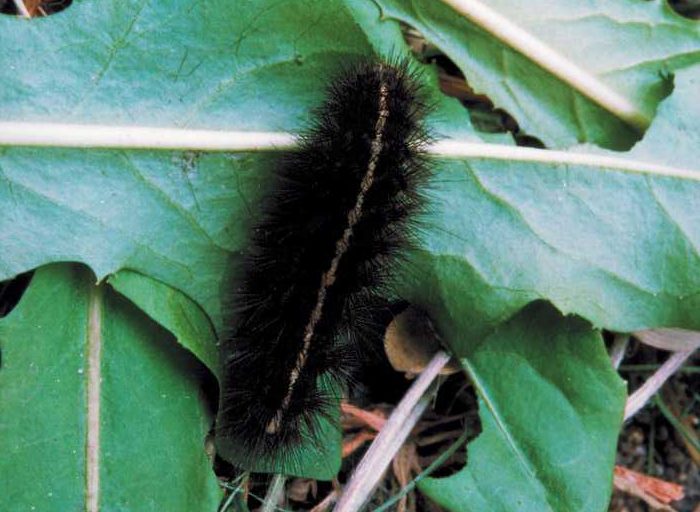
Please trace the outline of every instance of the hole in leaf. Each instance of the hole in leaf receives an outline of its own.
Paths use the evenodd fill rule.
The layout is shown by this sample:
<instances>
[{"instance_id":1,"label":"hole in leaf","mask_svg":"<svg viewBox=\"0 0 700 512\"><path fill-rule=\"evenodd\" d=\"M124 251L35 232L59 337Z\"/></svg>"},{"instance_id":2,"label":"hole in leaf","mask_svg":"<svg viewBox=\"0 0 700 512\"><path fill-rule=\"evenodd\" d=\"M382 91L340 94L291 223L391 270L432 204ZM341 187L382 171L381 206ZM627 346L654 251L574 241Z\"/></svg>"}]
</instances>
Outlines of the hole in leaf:
<instances>
[{"instance_id":1,"label":"hole in leaf","mask_svg":"<svg viewBox=\"0 0 700 512\"><path fill-rule=\"evenodd\" d=\"M30 282L33 272L26 272L28 273L21 274L12 279L6 281L0 282L0 319L10 313L19 302Z\"/></svg>"},{"instance_id":2,"label":"hole in leaf","mask_svg":"<svg viewBox=\"0 0 700 512\"><path fill-rule=\"evenodd\" d=\"M19 275L12 279L0 282L0 318L4 317L9 314L20 301L30 282L33 272L28 272ZM0 347L0 371L2 368L2 350Z\"/></svg>"},{"instance_id":3,"label":"hole in leaf","mask_svg":"<svg viewBox=\"0 0 700 512\"><path fill-rule=\"evenodd\" d=\"M693 20L700 20L700 0L669 0L668 2L672 9L680 15Z\"/></svg>"},{"instance_id":4,"label":"hole in leaf","mask_svg":"<svg viewBox=\"0 0 700 512\"><path fill-rule=\"evenodd\" d=\"M0 0L0 13L4 14L17 16L22 14L22 6L25 8L27 13L32 17L45 17L63 11L72 4L72 0L23 0L20 2L13 0Z\"/></svg>"},{"instance_id":5,"label":"hole in leaf","mask_svg":"<svg viewBox=\"0 0 700 512\"><path fill-rule=\"evenodd\" d=\"M504 110L496 107L489 97L475 92L457 65L437 48L426 41L420 32L414 28L404 24L402 27L405 39L418 59L426 63L432 63L436 65L439 71L439 81L441 89L445 94L456 98L467 108L474 128L479 132L491 134L501 134L510 133L517 145L539 148L545 147L542 141L533 135L525 133L520 127L514 117Z\"/></svg>"}]
</instances>

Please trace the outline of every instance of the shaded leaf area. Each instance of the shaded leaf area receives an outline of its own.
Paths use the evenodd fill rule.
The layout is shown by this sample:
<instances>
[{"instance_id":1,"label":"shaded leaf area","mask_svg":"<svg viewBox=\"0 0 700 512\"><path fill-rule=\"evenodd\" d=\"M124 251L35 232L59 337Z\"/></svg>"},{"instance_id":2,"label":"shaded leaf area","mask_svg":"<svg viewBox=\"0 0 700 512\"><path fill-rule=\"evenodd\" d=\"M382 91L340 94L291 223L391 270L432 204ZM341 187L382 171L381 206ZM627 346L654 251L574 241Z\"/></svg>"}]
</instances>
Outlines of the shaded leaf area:
<instances>
[{"instance_id":1,"label":"shaded leaf area","mask_svg":"<svg viewBox=\"0 0 700 512\"><path fill-rule=\"evenodd\" d=\"M0 322L0 346L3 364L0 376L0 471L4 475L0 502L2 510L15 510L18 506L39 511L84 509L85 505L88 365L87 360L88 314L95 276L84 267L70 263L39 268L18 307ZM204 437L209 428L211 415L200 393L197 374L206 371L195 359L177 345L171 334L156 325L130 303L107 288L104 292L99 332L102 344L100 409L100 448L99 453L100 505L107 509L150 510L214 510L221 495L203 449Z\"/></svg>"},{"instance_id":2,"label":"shaded leaf area","mask_svg":"<svg viewBox=\"0 0 700 512\"><path fill-rule=\"evenodd\" d=\"M534 303L496 330L462 362L475 387L479 400L482 433L468 446L467 466L451 477L427 479L418 484L421 491L449 510L462 512L490 510L495 512L524 511L586 511L605 510L610 496L617 435L621 424L627 389L610 364L600 334L580 319L563 317L548 304Z\"/></svg>"},{"instance_id":3,"label":"shaded leaf area","mask_svg":"<svg viewBox=\"0 0 700 512\"><path fill-rule=\"evenodd\" d=\"M663 1L643 2L632 0L613 2L584 2L577 0L538 0L534 2L495 0L484 3L529 34L602 81L606 85L632 102L643 115L651 120L659 103L670 91L668 75L679 69L700 63L699 27L697 23L679 16ZM376 0L386 16L400 20L416 28L455 62L476 91L487 95L499 107L509 112L526 132L537 137L550 147L567 147L587 142L614 149L627 149L642 136L639 132L525 56L466 19L444 3L430 0L407 2L392 0Z\"/></svg>"},{"instance_id":4,"label":"shaded leaf area","mask_svg":"<svg viewBox=\"0 0 700 512\"><path fill-rule=\"evenodd\" d=\"M163 327L172 333L181 345L192 352L217 377L219 373L219 365L216 347L216 336L206 315L193 301L177 290L148 277L129 270L122 270L109 277L107 281L112 287L122 295L128 298L142 310Z\"/></svg>"},{"instance_id":5,"label":"shaded leaf area","mask_svg":"<svg viewBox=\"0 0 700 512\"><path fill-rule=\"evenodd\" d=\"M0 282L0 319L10 313L20 300L30 281L33 274L31 271L15 276L14 278Z\"/></svg>"}]
</instances>

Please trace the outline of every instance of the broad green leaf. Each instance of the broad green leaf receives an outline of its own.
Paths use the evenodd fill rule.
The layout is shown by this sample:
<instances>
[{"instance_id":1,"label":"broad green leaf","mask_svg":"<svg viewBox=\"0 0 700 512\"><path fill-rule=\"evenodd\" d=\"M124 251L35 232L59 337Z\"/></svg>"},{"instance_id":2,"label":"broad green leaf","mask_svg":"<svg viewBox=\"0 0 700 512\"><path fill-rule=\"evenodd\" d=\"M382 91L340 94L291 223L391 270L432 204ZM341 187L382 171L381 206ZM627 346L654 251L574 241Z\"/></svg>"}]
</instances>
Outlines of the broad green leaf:
<instances>
[{"instance_id":1,"label":"broad green leaf","mask_svg":"<svg viewBox=\"0 0 700 512\"><path fill-rule=\"evenodd\" d=\"M533 300L549 299L561 312L581 315L596 326L624 333L663 325L700 329L700 202L700 172L693 157L699 142L700 120L694 100L700 81L700 65L677 73L677 90L661 104L656 121L645 138L622 161L628 168L616 168L604 158L620 155L588 147L578 148L583 163L572 162L567 152L529 151L527 160L518 155L509 160L493 157L440 161L439 174L433 186L430 213L426 220L424 244L407 279L406 294L429 310L448 334L454 348L463 355L491 329ZM656 170L655 163L668 165Z\"/></svg>"},{"instance_id":2,"label":"broad green leaf","mask_svg":"<svg viewBox=\"0 0 700 512\"><path fill-rule=\"evenodd\" d=\"M154 320L174 334L180 344L189 350L203 362L215 376L220 371L216 349L216 339L210 323L200 308L180 292L150 278L128 270L122 270L108 278L108 283L117 291L130 299ZM315 437L317 443L279 455L283 461L285 471L291 474L302 474L309 478L324 480L332 480L337 473L341 463L341 433L336 426L340 419L335 417L335 424L323 417L319 417L319 427ZM274 473L280 470L279 464L258 460L249 469L254 471ZM235 453L235 448L228 447L229 453Z\"/></svg>"},{"instance_id":3,"label":"broad green leaf","mask_svg":"<svg viewBox=\"0 0 700 512\"><path fill-rule=\"evenodd\" d=\"M178 347L171 336L123 298L103 285L96 289L93 276L84 266L64 264L39 268L20 303L10 315L0 321L0 348L3 354L0 375L0 437L1 509L46 511L83 509L159 511L214 510L221 495L202 446L211 421L195 375L204 369L190 354ZM98 432L97 451L89 450L87 441ZM96 493L92 508L87 506L88 490ZM89 357L99 345L99 360ZM99 407L99 420L89 413ZM97 477L88 485L88 473ZM87 458L93 452L98 458Z\"/></svg>"},{"instance_id":4,"label":"broad green leaf","mask_svg":"<svg viewBox=\"0 0 700 512\"><path fill-rule=\"evenodd\" d=\"M3 120L88 123L250 130L299 130L309 123L309 111L319 104L330 77L352 61L371 54L371 43L341 2L312 1L300 9L293 4L265 1L231 3L221 0L191 5L177 0L148 5L138 1L102 2L85 0L50 18L28 21L0 15L0 43L33 55L31 70L14 51L0 55L0 68L12 70L0 92ZM0 260L0 279L52 261L80 261L87 263L100 278L126 267L180 289L204 308L217 330L221 327L221 280L230 267L230 252L241 248L273 160L253 154L234 155L132 151L35 150L0 148L0 196L15 203L12 213L0 220L5 257ZM439 99L434 118L439 133L470 134L468 117L455 100ZM371 18L363 22L374 35L373 44L400 57L397 25L384 28ZM433 79L426 89L440 99ZM356 6L353 14L359 19L369 18ZM51 80L51 87L36 78Z\"/></svg>"},{"instance_id":5,"label":"broad green leaf","mask_svg":"<svg viewBox=\"0 0 700 512\"><path fill-rule=\"evenodd\" d=\"M495 104L512 114L526 132L539 138L549 147L567 147L588 142L615 149L627 149L641 136L641 131L587 96L591 88L572 85L542 65L553 62L546 54L539 63L523 44L505 42L495 34L497 30L510 37L517 30L526 38L532 38L597 80L604 87L625 99L643 119L638 128L644 128L653 117L659 102L670 91L668 75L679 69L700 63L700 24L677 15L665 1L538 0L526 2L511 0L474 1L470 0L419 0L408 2L397 0L377 0L385 17L400 20L416 28L450 57L461 69L474 89L489 96ZM470 21L452 5L461 5L463 10L476 12L487 19L483 22ZM495 23L495 31L485 29L488 21ZM486 9L493 10L493 14L483 14ZM573 73L565 73L567 78L572 78Z\"/></svg>"},{"instance_id":6,"label":"broad green leaf","mask_svg":"<svg viewBox=\"0 0 700 512\"><path fill-rule=\"evenodd\" d=\"M700 327L698 312L700 305L700 236L696 198L700 197L700 180L693 178L675 178L555 162L494 161L476 159L462 162L441 162L440 173L432 191L431 211L426 221L424 243L405 284L407 297L430 311L461 356L469 353L469 346L532 300L547 299L564 313L577 313L599 327L625 332L660 326Z\"/></svg>"},{"instance_id":7,"label":"broad green leaf","mask_svg":"<svg viewBox=\"0 0 700 512\"><path fill-rule=\"evenodd\" d=\"M216 348L216 338L210 322L201 309L192 301L180 292L157 281L132 271L122 270L108 278L107 282L118 292L131 300L155 321L173 334L181 345L190 351L209 368L213 375L219 375L218 355Z\"/></svg>"},{"instance_id":8,"label":"broad green leaf","mask_svg":"<svg viewBox=\"0 0 700 512\"><path fill-rule=\"evenodd\" d=\"M252 158L247 155L193 155L158 152L123 152L13 148L0 149L0 194L6 212L0 220L0 242L3 248L0 270L4 278L52 261L80 261L89 264L99 278L124 268L134 270L181 290L204 308L217 327L221 326L220 304L222 279L231 258L230 251L242 247L251 214L251 204L256 204L261 183L271 162L269 158Z\"/></svg>"},{"instance_id":9,"label":"broad green leaf","mask_svg":"<svg viewBox=\"0 0 700 512\"><path fill-rule=\"evenodd\" d=\"M256 130L295 130L304 122L330 72L351 56L368 54L369 43L339 2L311 1L301 6L291 2L210 0L195 3L177 0L144 3L139 0L80 0L53 17L28 21L0 15L0 42L5 46L23 49L0 56L6 82L0 94L3 119L159 126L178 126ZM32 66L25 65L30 54Z\"/></svg>"},{"instance_id":10,"label":"broad green leaf","mask_svg":"<svg viewBox=\"0 0 700 512\"><path fill-rule=\"evenodd\" d=\"M450 477L423 480L418 487L439 504L454 512L510 512L516 510L520 512L585 512L606 510L612 486L612 470L627 388L613 370L599 334L579 319L563 317L549 305L538 303L527 308L488 337L463 363L478 393L482 432L468 447L466 467Z\"/></svg>"}]
</instances>

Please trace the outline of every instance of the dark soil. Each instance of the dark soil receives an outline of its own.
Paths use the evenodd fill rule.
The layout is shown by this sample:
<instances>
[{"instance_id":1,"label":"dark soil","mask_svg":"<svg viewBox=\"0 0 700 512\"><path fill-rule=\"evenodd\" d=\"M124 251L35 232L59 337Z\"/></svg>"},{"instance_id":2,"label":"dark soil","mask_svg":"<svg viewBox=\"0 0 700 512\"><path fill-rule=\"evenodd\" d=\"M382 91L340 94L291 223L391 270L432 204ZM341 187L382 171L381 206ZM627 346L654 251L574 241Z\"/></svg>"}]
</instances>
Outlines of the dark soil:
<instances>
[{"instance_id":1,"label":"dark soil","mask_svg":"<svg viewBox=\"0 0 700 512\"><path fill-rule=\"evenodd\" d=\"M649 404L625 425L621 433L618 449L617 464L636 471L685 486L685 499L671 504L672 508L680 512L697 512L700 506L700 467L691 455L691 451L682 435L654 404ZM665 384L660 395L663 401L674 409L681 419L685 419L697 438L700 413L700 357L696 355L684 368ZM667 357L666 353L636 343L621 367L621 375L629 380L630 393L640 386L651 374L651 368L647 369L648 365L657 366ZM617 492L615 492L610 508L610 512L645 512L653 510L639 499Z\"/></svg>"}]
</instances>

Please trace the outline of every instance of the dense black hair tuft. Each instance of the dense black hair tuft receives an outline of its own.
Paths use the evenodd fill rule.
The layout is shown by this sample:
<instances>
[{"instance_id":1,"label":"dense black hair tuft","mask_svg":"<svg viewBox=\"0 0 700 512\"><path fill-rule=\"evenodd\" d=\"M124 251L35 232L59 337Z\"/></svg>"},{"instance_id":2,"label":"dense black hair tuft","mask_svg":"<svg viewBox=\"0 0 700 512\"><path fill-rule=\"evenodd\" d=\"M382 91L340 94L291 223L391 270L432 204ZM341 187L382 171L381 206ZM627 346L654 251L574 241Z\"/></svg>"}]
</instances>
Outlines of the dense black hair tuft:
<instances>
[{"instance_id":1,"label":"dense black hair tuft","mask_svg":"<svg viewBox=\"0 0 700 512\"><path fill-rule=\"evenodd\" d=\"M325 104L316 112L316 124L300 138L300 149L285 156L275 170L271 191L261 205L261 220L255 225L238 270L237 288L232 291L231 334L221 341L223 375L216 433L219 455L242 468L262 459L274 461L280 452L298 449L306 434L312 442L318 427L315 418L328 412L337 399L324 390L335 386L318 386L322 376L344 386L358 359L363 340L376 337L376 312L386 307L394 273L412 242L413 223L423 203L421 193L429 174L422 151L427 138L422 122L427 106L416 76L405 64L361 63L341 73L329 87Z\"/></svg>"}]
</instances>

